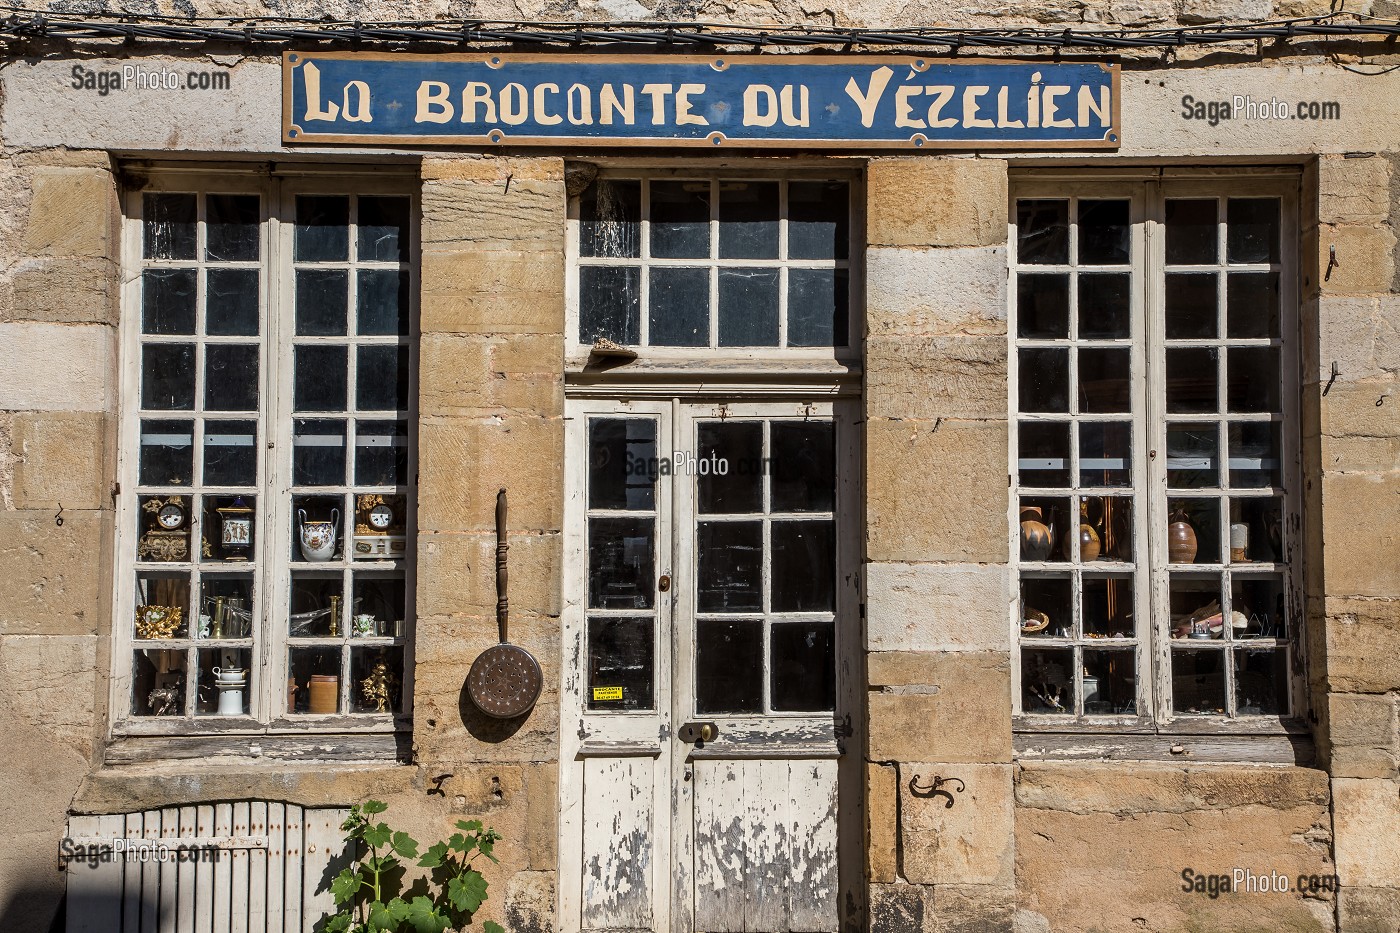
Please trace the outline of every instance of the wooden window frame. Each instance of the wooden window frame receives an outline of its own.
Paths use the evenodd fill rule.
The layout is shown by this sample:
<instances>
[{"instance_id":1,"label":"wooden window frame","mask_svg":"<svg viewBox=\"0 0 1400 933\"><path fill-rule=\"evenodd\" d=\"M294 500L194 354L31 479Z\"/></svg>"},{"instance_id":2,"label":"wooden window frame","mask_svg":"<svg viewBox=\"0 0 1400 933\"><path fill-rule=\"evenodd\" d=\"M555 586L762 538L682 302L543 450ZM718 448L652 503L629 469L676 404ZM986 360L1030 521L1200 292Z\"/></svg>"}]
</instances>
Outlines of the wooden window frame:
<instances>
[{"instance_id":1,"label":"wooden window frame","mask_svg":"<svg viewBox=\"0 0 1400 933\"><path fill-rule=\"evenodd\" d=\"M119 760L210 754L223 748L297 758L307 750L294 741L298 734L347 735L343 754L353 757L403 757L394 735L412 730L416 571L418 315L420 189L416 173L397 166L293 166L271 171L266 165L144 163L127 166L132 182L123 193L122 263L125 269L119 337L120 385L114 556L113 655L109 687L110 737L119 743L108 752ZM132 702L134 651L152 644L134 639L136 544L141 534L138 483L140 415L141 294L143 195L159 193L256 193L260 198L259 392L254 597L246 715L135 716ZM290 714L285 707L290 644L287 613L292 567L287 555L294 529L291 453L293 442L292 357L295 283L293 251L295 197L315 195L399 195L409 198L408 258L397 265L408 272L408 334L386 340L408 346L409 409L399 413L408 423L408 482L391 490L404 497L409 544L403 559L384 569L403 569L405 592L403 636L364 642L402 644L401 711L393 713ZM346 410L338 415L347 421L347 479L353 480L355 388L348 374ZM348 710L350 640L348 612L341 647L341 710ZM198 601L199 560L169 565L190 572L192 605ZM347 490L385 492L392 487L362 487L347 485L318 488L311 494L344 495ZM352 567L371 568L346 557L327 564L348 580ZM342 515L338 533L343 543L352 539L354 515ZM191 543L197 541L201 529L192 513L189 522ZM366 340L348 334L339 341L352 349ZM204 243L203 203L200 197L198 244ZM195 438L195 479L199 479L199 438ZM190 710L194 686L189 677L185 689ZM196 481L185 492L196 495L203 487ZM178 645L199 647L196 639L182 639ZM198 246L193 267L205 263ZM353 260L340 264L352 270L363 266ZM171 418L191 417L193 413L171 412Z\"/></svg>"},{"instance_id":2,"label":"wooden window frame","mask_svg":"<svg viewBox=\"0 0 1400 933\"><path fill-rule=\"evenodd\" d=\"M1057 752L1053 733L1098 733L1106 736L1103 754L1136 756L1151 747L1140 743L1151 734L1220 736L1218 757L1249 760L1264 744L1249 745L1248 740L1308 733L1303 598L1300 409L1301 397L1299 247L1300 172L1289 168L1256 169L1127 169L1111 172L1030 169L1012 173L1008 235L1009 446L1010 624L1012 644L1013 723L1019 751L1033 750L1034 756L1083 755L1088 747L1071 739ZM1165 203L1168 198L1220 198L1254 196L1280 199L1279 333L1281 389L1279 423L1285 560L1280 565L1289 613L1287 637L1261 644L1286 650L1288 714L1234 715L1234 646L1212 641L1225 660L1226 715L1178 714L1171 711L1170 566L1167 553L1168 506L1165 392ZM1127 270L1132 272L1132 412L1114 420L1132 420L1132 457L1136 639L1026 639L1021 632L1018 454L1018 339L1016 326L1017 258L1016 203L1026 198L1078 199L1130 198L1133 233ZM1027 714L1022 711L1022 648L1073 646L1076 703L1082 695L1079 654L1085 647L1109 648L1137 644L1137 715ZM1221 574L1223 590L1230 592L1232 567L1228 563L1192 565ZM1230 498L1231 489L1209 493L1175 489L1170 497ZM1220 412L1197 419L1217 424L1231 419L1222 404ZM1235 343L1222 332L1212 343L1222 349ZM1290 751L1271 748L1262 753L1290 760ZM1074 495L1098 496L1098 490L1074 486ZM1077 585L1071 590L1076 619L1080 611ZM1061 567L1078 575L1078 556ZM1025 266L1026 271L1061 269L1057 266ZM1222 212L1216 229L1219 237L1226 223ZM1223 271L1228 261L1222 254L1215 266ZM1172 421L1193 420L1173 413Z\"/></svg>"},{"instance_id":3,"label":"wooden window frame","mask_svg":"<svg viewBox=\"0 0 1400 933\"><path fill-rule=\"evenodd\" d=\"M717 271L722 268L760 266L784 270L795 268L834 268L848 271L847 344L841 347L728 347L724 346L680 347L643 344L635 347L640 356L625 371L719 369L736 366L790 368L797 364L815 373L822 363L835 374L861 359L864 334L864 221L862 176L848 167L771 169L733 165L718 168L703 166L668 168L625 163L599 168L596 180L687 181L711 183L710 257L690 259L650 259L648 184L643 184L640 257L581 257L579 196L569 197L566 242L566 372L577 374L589 373L589 345L579 342L579 270L581 266L648 267L656 266L703 267L710 269L710 325L712 342L717 343ZM848 256L837 260L747 259L719 259L719 199L713 196L719 183L730 181L812 181L842 182L848 185ZM781 195L780 257L785 254L787 238L786 184ZM787 331L787 289L780 286L780 343L785 342ZM641 333L646 334L648 297L644 270L641 288Z\"/></svg>"}]
</instances>

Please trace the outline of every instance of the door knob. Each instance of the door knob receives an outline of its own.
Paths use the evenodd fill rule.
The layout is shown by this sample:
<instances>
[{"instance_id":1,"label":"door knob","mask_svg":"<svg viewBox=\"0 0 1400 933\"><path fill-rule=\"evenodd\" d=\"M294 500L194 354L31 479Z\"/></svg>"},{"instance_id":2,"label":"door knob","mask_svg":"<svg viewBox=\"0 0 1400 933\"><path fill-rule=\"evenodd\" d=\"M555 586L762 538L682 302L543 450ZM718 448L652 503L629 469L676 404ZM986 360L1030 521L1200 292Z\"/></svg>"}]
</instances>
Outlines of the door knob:
<instances>
[{"instance_id":1,"label":"door knob","mask_svg":"<svg viewBox=\"0 0 1400 933\"><path fill-rule=\"evenodd\" d=\"M658 588L660 592L664 593L669 591L671 584L671 578L669 574L662 574L658 581Z\"/></svg>"},{"instance_id":2,"label":"door knob","mask_svg":"<svg viewBox=\"0 0 1400 933\"><path fill-rule=\"evenodd\" d=\"M718 733L717 726L711 722L694 722L685 724L681 727L678 734L682 741L690 743L702 743L714 740Z\"/></svg>"}]
</instances>

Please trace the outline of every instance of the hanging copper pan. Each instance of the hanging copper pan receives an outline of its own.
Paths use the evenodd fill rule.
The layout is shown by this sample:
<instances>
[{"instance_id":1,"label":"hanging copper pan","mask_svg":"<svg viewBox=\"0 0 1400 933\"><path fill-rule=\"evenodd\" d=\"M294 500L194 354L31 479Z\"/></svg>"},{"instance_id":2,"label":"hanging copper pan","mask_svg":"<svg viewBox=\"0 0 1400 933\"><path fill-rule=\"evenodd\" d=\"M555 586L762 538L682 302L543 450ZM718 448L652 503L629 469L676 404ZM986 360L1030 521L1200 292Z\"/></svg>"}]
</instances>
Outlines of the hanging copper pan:
<instances>
[{"instance_id":1,"label":"hanging copper pan","mask_svg":"<svg viewBox=\"0 0 1400 933\"><path fill-rule=\"evenodd\" d=\"M508 627L506 515L507 506L506 491L503 487L498 493L495 513L497 534L496 580L498 597L497 616L500 643L487 648L473 663L467 678L468 695L479 710L490 717L501 719L512 719L528 713L536 703L542 687L542 671L536 659L522 647L508 643Z\"/></svg>"}]
</instances>

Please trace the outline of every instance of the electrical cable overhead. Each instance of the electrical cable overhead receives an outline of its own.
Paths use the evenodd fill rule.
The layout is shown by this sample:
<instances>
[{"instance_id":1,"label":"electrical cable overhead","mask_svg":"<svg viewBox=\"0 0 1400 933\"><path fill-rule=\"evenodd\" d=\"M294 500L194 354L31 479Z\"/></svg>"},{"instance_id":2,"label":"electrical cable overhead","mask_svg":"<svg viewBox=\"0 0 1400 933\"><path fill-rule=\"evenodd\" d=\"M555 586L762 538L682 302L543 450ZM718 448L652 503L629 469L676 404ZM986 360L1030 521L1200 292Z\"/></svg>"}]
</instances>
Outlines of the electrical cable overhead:
<instances>
[{"instance_id":1,"label":"electrical cable overhead","mask_svg":"<svg viewBox=\"0 0 1400 933\"><path fill-rule=\"evenodd\" d=\"M513 21L451 20L368 22L280 17L210 18L107 13L65 14L0 4L0 44L7 47L48 42L73 43L107 40L164 43L190 42L240 46L305 46L312 43L337 48L368 49L408 46L444 50L488 46L522 46L550 50L628 46L706 52L729 49L760 50L773 47L820 46L841 50L891 48L956 52L967 49L1051 48L1108 51L1214 45L1245 41L1340 38L1383 39L1392 44L1400 32L1400 22L1345 12L1288 20L1205 26L1137 28L862 28L662 22L533 23Z\"/></svg>"}]
</instances>

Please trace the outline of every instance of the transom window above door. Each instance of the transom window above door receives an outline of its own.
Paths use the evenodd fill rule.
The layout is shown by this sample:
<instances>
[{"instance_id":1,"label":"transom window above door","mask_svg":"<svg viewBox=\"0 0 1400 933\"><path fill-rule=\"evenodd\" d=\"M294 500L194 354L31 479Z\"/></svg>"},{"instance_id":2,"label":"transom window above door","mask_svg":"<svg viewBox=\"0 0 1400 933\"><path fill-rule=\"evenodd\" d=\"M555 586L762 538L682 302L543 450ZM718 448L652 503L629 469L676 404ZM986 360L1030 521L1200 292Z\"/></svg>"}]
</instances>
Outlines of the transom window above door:
<instances>
[{"instance_id":1,"label":"transom window above door","mask_svg":"<svg viewBox=\"0 0 1400 933\"><path fill-rule=\"evenodd\" d=\"M828 351L851 346L851 185L848 181L814 178L767 178L600 175L571 205L570 342L585 349L602 339L623 346L646 348Z\"/></svg>"}]
</instances>

